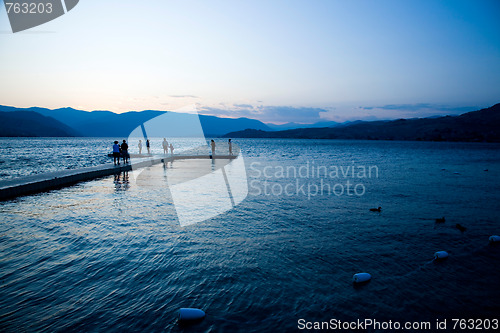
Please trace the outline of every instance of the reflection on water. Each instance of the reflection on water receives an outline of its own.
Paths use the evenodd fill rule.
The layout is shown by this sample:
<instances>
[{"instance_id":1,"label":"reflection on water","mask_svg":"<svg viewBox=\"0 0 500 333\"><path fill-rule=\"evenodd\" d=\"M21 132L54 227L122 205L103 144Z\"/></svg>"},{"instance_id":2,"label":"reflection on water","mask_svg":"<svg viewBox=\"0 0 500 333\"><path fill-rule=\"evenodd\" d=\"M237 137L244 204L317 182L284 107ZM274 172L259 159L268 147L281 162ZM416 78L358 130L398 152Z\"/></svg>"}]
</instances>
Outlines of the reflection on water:
<instances>
[{"instance_id":1,"label":"reflection on water","mask_svg":"<svg viewBox=\"0 0 500 333\"><path fill-rule=\"evenodd\" d=\"M115 191L119 192L120 191L125 191L129 189L130 187L129 177L129 173L128 171L124 171L114 175L114 179Z\"/></svg>"}]
</instances>

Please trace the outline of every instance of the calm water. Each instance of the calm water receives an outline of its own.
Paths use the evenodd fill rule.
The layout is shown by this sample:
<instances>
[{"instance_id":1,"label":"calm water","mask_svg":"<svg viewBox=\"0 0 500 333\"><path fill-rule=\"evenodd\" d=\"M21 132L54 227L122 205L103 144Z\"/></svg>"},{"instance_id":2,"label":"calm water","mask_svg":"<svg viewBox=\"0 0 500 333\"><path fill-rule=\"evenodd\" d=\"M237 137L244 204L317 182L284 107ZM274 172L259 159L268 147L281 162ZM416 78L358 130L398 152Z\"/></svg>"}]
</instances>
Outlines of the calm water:
<instances>
[{"instance_id":1,"label":"calm water","mask_svg":"<svg viewBox=\"0 0 500 333\"><path fill-rule=\"evenodd\" d=\"M108 163L112 163L112 160L106 155L112 151L113 140L118 140L121 145L122 138L0 138L0 181L15 178L31 175L68 169L75 169ZM166 138L175 145L175 152L179 152L190 143L189 139L175 138ZM156 154L163 154L162 143L163 138L151 138L151 153ZM129 152L137 154L139 150L135 144L129 147ZM143 145L142 154L147 153L144 141ZM207 148L206 153L210 150Z\"/></svg>"},{"instance_id":2,"label":"calm water","mask_svg":"<svg viewBox=\"0 0 500 333\"><path fill-rule=\"evenodd\" d=\"M399 321L435 321L439 318L500 318L500 246L488 245L488 236L500 233L500 145L452 143L282 140L236 140L244 153L249 183L249 195L240 205L224 214L192 226L180 228L168 189L153 183L137 184L129 174L100 179L59 190L0 203L0 331L100 331L253 332L296 331L298 318L313 321L372 319ZM2 139L2 178L109 162L103 155L108 152L107 139L39 139L36 148L25 145L34 141ZM206 311L207 317L199 324L185 328L177 323L176 314L180 307L197 307ZM166 175L187 165L180 161L164 167L160 164L147 171L153 175ZM352 285L352 274L367 271L374 277L371 282L358 288ZM439 250L449 251L450 259L433 263L433 253ZM21 164L15 160L18 151L25 151ZM445 224L435 224L434 218L446 216ZM466 227L468 231L462 232L453 227L458 223ZM360 174L363 167L372 167L372 173ZM370 208L382 206L381 213L369 212ZM25 166L29 161L47 161Z\"/></svg>"}]
</instances>

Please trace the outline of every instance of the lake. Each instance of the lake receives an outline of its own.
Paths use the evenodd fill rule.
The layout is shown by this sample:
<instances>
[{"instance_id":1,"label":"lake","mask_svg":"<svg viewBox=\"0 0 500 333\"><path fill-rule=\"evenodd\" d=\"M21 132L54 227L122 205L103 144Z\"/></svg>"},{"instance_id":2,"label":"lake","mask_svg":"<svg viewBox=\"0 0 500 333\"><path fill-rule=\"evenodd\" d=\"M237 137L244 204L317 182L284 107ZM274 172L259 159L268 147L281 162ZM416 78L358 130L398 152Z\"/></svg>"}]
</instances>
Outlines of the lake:
<instances>
[{"instance_id":1,"label":"lake","mask_svg":"<svg viewBox=\"0 0 500 333\"><path fill-rule=\"evenodd\" d=\"M488 236L500 234L500 144L476 143L234 139L241 149L248 179L248 195L245 200L226 212L205 221L184 227L180 226L169 189L156 182L137 183L131 173L103 178L52 191L0 202L0 330L4 332L27 331L95 331L254 332L299 331L299 323L336 320L344 322L368 319L397 322L431 322L447 319L450 330L453 318L500 318L500 247L489 243ZM1 180L46 172L113 162L105 155L112 149L110 138L0 139ZM201 308L208 314L203 321L193 326L179 325L176 315L181 307ZM189 167L189 160L150 167L145 173L157 180ZM369 272L373 279L365 285L353 285L352 276L360 272ZM434 252L446 250L450 258L440 261L433 260ZM161 151L161 137L152 141L154 153ZM201 201L211 203L217 198L200 196ZM436 223L435 218L446 217L446 223ZM456 223L465 226L465 232L455 228ZM370 326L367 331L385 331ZM381 206L380 213L369 210Z\"/></svg>"}]
</instances>

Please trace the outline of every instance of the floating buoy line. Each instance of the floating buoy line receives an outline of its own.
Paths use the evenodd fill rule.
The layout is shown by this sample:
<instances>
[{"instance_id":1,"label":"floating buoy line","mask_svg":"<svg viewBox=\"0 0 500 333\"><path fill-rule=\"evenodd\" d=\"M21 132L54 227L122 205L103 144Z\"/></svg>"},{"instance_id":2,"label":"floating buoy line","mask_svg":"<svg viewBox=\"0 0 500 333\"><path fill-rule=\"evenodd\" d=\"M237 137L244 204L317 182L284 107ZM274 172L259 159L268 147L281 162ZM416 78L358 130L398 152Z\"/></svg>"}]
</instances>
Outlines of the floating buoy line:
<instances>
[{"instance_id":1,"label":"floating buoy line","mask_svg":"<svg viewBox=\"0 0 500 333\"><path fill-rule=\"evenodd\" d=\"M205 318L206 314L203 310L196 308L180 308L178 315L179 322L184 323L196 323L201 321ZM352 281L354 285L360 285L368 283L372 278L371 274L364 272L353 274ZM441 250L434 253L434 259L426 264L426 265L435 261L441 261L447 259L449 256L449 252ZM500 235L493 235L489 237L489 243L495 243L500 244ZM329 263L329 262L319 257L317 258L324 261ZM408 273L411 274L412 272Z\"/></svg>"}]
</instances>

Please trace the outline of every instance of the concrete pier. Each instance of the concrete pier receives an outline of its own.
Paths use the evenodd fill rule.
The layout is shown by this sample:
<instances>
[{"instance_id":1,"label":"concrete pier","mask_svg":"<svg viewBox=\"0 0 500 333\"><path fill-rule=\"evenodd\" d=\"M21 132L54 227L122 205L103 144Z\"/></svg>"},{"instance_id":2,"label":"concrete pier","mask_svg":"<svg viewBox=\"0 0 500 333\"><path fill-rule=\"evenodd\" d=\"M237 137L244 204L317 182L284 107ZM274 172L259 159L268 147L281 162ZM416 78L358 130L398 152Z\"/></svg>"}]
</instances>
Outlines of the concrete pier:
<instances>
[{"instance_id":1,"label":"concrete pier","mask_svg":"<svg viewBox=\"0 0 500 333\"><path fill-rule=\"evenodd\" d=\"M33 194L59 188L73 185L80 182L87 181L112 175L132 170L132 163L126 164L121 163L120 165L106 164L91 167L69 170L65 170L0 181L0 201L3 201L25 195ZM198 159L212 159L212 155L181 155L167 156L158 155L147 158L143 158L133 163L134 169L152 166L152 165L164 162L171 162L175 160ZM233 159L237 157L233 155L215 155L214 159Z\"/></svg>"}]
</instances>

